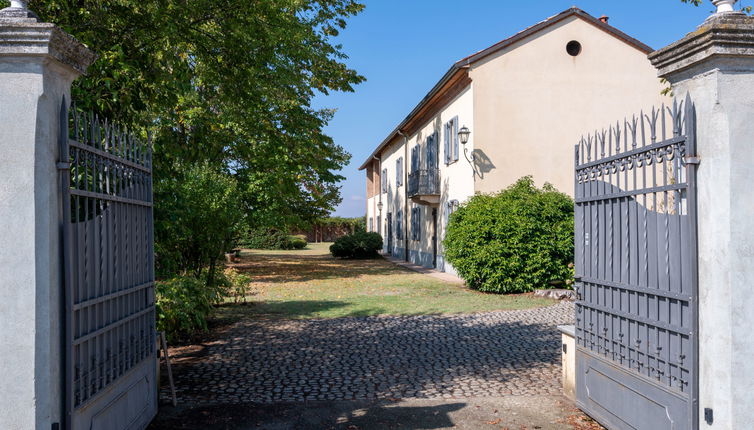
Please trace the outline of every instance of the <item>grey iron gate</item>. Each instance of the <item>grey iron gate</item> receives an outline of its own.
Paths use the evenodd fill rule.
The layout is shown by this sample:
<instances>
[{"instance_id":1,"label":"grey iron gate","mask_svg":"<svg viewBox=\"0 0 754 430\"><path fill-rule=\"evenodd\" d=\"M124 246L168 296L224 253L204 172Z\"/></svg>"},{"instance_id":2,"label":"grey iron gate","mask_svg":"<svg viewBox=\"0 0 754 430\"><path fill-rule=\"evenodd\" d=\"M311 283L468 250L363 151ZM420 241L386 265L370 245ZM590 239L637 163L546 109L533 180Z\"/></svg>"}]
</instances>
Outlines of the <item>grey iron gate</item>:
<instances>
[{"instance_id":1,"label":"grey iron gate","mask_svg":"<svg viewBox=\"0 0 754 430\"><path fill-rule=\"evenodd\" d=\"M74 108L70 115L63 100L61 112L60 155L64 284L65 293L64 338L66 429L109 430L144 429L157 411L157 375L152 212L151 144L94 116L80 113Z\"/></svg>"},{"instance_id":2,"label":"grey iron gate","mask_svg":"<svg viewBox=\"0 0 754 430\"><path fill-rule=\"evenodd\" d=\"M692 101L687 97L685 101L620 122L613 127L586 137L576 147L576 240L576 288L579 298L576 304L577 405L610 429L684 430L698 428L697 405L697 281L696 184L695 114Z\"/></svg>"}]
</instances>

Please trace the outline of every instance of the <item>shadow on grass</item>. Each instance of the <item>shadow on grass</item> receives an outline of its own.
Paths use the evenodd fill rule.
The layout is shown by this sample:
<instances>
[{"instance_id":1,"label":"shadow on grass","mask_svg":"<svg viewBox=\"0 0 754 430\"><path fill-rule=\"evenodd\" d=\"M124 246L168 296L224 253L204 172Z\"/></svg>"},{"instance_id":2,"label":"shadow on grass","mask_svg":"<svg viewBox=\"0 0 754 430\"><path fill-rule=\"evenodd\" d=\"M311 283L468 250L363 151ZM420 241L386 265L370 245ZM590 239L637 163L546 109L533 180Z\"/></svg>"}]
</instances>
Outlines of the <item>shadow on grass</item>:
<instances>
[{"instance_id":1,"label":"shadow on grass","mask_svg":"<svg viewBox=\"0 0 754 430\"><path fill-rule=\"evenodd\" d=\"M373 402L358 401L342 402L320 402L304 404L247 405L230 405L202 407L179 410L172 409L168 412L163 412L148 429L155 430L179 429L183 430L228 429L244 430L249 429L298 429L371 430L402 429L425 430L451 428L455 426L450 414L464 408L468 404L459 402L434 406L397 406L392 402L387 401Z\"/></svg>"},{"instance_id":2,"label":"shadow on grass","mask_svg":"<svg viewBox=\"0 0 754 430\"><path fill-rule=\"evenodd\" d=\"M289 318L293 319L310 318L317 318L319 313L335 309L339 309L353 305L353 303L334 301L301 300L299 301L290 300L286 301L257 301L244 304L228 303L216 307L216 312L213 318L225 321L238 321L244 318ZM366 309L343 315L347 317L357 317L378 315L385 312L385 309Z\"/></svg>"},{"instance_id":3,"label":"shadow on grass","mask_svg":"<svg viewBox=\"0 0 754 430\"><path fill-rule=\"evenodd\" d=\"M302 255L248 254L242 256L239 262L230 266L253 277L256 282L271 283L304 282L318 280L357 278L363 276L374 276L404 274L413 274L413 271L393 264L381 257L374 259L354 260L336 259L328 255Z\"/></svg>"}]
</instances>

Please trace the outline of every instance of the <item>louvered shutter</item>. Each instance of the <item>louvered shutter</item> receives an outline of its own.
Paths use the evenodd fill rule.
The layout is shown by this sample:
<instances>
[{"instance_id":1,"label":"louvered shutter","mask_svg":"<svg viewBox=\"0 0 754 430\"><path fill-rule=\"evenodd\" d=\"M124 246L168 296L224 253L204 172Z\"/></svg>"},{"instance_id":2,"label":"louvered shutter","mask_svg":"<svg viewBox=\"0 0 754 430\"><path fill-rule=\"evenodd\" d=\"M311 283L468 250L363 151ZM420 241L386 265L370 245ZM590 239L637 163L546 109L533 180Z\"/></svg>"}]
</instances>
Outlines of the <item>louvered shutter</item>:
<instances>
[{"instance_id":1,"label":"louvered shutter","mask_svg":"<svg viewBox=\"0 0 754 430\"><path fill-rule=\"evenodd\" d=\"M458 117L455 117L452 122L452 127L451 125L452 130L451 134L452 138L453 152L454 161L459 161L459 138L458 134L459 130L459 122Z\"/></svg>"},{"instance_id":2,"label":"louvered shutter","mask_svg":"<svg viewBox=\"0 0 754 430\"><path fill-rule=\"evenodd\" d=\"M421 209L419 208L417 208L417 212L416 216L417 222L416 220L417 240L419 240L421 239L421 218L420 220Z\"/></svg>"},{"instance_id":3,"label":"louvered shutter","mask_svg":"<svg viewBox=\"0 0 754 430\"><path fill-rule=\"evenodd\" d=\"M444 148L445 162L446 165L450 164L451 158L451 137L452 129L451 124L445 124Z\"/></svg>"}]
</instances>

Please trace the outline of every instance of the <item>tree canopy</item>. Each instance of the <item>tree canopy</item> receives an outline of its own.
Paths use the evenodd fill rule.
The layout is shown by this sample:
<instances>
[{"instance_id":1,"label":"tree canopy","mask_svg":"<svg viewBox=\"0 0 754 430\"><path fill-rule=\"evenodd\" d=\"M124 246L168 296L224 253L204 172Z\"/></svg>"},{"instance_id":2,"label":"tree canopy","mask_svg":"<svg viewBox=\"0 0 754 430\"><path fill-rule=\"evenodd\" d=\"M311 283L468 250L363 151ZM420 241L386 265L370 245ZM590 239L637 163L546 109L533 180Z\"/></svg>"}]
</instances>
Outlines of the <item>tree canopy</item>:
<instances>
[{"instance_id":1,"label":"tree canopy","mask_svg":"<svg viewBox=\"0 0 754 430\"><path fill-rule=\"evenodd\" d=\"M334 39L346 26L346 21L365 7L353 0L34 0L29 5L43 21L55 23L100 55L84 77L76 81L72 93L78 107L144 130L149 129L154 133L155 181L171 181L185 174L188 165L200 165L233 178L247 222L258 225L303 224L326 216L340 201L338 182L343 179L337 172L349 161L350 155L321 131L335 112L311 107L316 94L353 90L364 78L345 64L346 56ZM174 198L156 202L155 211L169 211Z\"/></svg>"}]
</instances>

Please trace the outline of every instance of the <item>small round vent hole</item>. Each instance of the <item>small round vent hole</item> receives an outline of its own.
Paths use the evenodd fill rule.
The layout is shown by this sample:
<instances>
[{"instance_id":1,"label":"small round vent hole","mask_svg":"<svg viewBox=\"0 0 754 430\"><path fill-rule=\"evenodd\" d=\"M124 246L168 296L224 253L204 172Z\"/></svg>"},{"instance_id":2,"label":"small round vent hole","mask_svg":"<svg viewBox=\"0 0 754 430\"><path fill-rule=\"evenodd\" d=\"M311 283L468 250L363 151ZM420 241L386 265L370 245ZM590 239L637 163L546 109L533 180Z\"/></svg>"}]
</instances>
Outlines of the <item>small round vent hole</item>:
<instances>
[{"instance_id":1,"label":"small round vent hole","mask_svg":"<svg viewBox=\"0 0 754 430\"><path fill-rule=\"evenodd\" d=\"M581 53L582 49L582 45L577 41L571 41L567 44L566 49L567 53L572 56L577 56Z\"/></svg>"}]
</instances>

